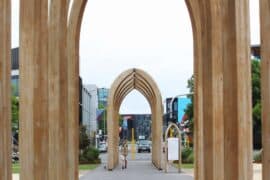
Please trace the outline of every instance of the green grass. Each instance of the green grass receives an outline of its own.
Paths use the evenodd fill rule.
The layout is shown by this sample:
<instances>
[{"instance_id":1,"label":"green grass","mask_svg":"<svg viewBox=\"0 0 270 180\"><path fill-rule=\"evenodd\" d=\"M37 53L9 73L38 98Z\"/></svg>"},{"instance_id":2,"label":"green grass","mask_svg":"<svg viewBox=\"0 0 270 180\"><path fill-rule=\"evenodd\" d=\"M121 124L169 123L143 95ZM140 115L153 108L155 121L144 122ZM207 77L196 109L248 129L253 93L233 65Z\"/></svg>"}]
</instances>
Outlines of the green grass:
<instances>
[{"instance_id":1,"label":"green grass","mask_svg":"<svg viewBox=\"0 0 270 180\"><path fill-rule=\"evenodd\" d=\"M193 169L194 168L194 164L181 164L181 168L184 169ZM178 164L174 164L174 165L177 169L178 165Z\"/></svg>"},{"instance_id":2,"label":"green grass","mask_svg":"<svg viewBox=\"0 0 270 180\"><path fill-rule=\"evenodd\" d=\"M194 168L194 164L182 164L182 168L185 169L193 169Z\"/></svg>"},{"instance_id":3,"label":"green grass","mask_svg":"<svg viewBox=\"0 0 270 180\"><path fill-rule=\"evenodd\" d=\"M83 165L79 165L79 170L92 170L96 169L99 164L81 164Z\"/></svg>"},{"instance_id":4,"label":"green grass","mask_svg":"<svg viewBox=\"0 0 270 180\"><path fill-rule=\"evenodd\" d=\"M98 164L82 164L84 165L79 165L79 170L93 170L97 168L98 166ZM20 167L19 163L16 163L12 164L12 172L15 174L19 174L20 172Z\"/></svg>"},{"instance_id":5,"label":"green grass","mask_svg":"<svg viewBox=\"0 0 270 180\"><path fill-rule=\"evenodd\" d=\"M16 163L12 164L12 171L13 173L18 174L20 171L20 167L19 163Z\"/></svg>"}]
</instances>

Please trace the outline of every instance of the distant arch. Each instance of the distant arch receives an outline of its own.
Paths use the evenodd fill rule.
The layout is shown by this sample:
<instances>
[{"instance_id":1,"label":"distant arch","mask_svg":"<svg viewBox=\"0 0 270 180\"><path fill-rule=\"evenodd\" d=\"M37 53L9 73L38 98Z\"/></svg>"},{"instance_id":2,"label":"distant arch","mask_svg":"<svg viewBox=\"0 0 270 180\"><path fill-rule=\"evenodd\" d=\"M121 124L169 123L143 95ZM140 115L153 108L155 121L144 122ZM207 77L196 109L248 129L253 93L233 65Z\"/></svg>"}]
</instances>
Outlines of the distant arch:
<instances>
[{"instance_id":1,"label":"distant arch","mask_svg":"<svg viewBox=\"0 0 270 180\"><path fill-rule=\"evenodd\" d=\"M161 145L162 139L162 126L163 108L161 95L157 85L151 76L144 71L139 69L134 68L125 71L118 76L111 86L109 95L108 100L108 117L107 121L108 133L108 169L111 170L115 168L118 164L118 115L120 106L123 100L132 90L136 89L146 98L150 105L152 113L152 142L153 140L152 149L152 162L158 169L162 169L161 161L162 151Z\"/></svg>"},{"instance_id":2,"label":"distant arch","mask_svg":"<svg viewBox=\"0 0 270 180\"><path fill-rule=\"evenodd\" d=\"M172 128L176 129L177 133L177 136L179 140L179 145L178 143L179 148L179 152L178 167L178 171L181 172L181 163L182 165L181 150L182 141L181 138L181 131L178 126L174 123L170 123L167 128L165 134L166 150L166 159L165 172L169 171L168 170L168 134L170 129Z\"/></svg>"}]
</instances>

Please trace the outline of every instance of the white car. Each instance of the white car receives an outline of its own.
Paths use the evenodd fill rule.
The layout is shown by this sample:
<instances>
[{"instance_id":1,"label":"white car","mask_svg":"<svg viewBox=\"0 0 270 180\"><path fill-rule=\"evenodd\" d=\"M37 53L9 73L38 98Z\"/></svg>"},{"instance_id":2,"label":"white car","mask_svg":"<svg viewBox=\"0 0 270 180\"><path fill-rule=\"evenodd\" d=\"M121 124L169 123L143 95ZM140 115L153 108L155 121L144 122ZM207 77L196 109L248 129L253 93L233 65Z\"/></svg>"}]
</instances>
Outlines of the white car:
<instances>
[{"instance_id":1,"label":"white car","mask_svg":"<svg viewBox=\"0 0 270 180\"><path fill-rule=\"evenodd\" d=\"M99 151L102 152L107 152L107 147L106 143L100 143L98 147Z\"/></svg>"}]
</instances>

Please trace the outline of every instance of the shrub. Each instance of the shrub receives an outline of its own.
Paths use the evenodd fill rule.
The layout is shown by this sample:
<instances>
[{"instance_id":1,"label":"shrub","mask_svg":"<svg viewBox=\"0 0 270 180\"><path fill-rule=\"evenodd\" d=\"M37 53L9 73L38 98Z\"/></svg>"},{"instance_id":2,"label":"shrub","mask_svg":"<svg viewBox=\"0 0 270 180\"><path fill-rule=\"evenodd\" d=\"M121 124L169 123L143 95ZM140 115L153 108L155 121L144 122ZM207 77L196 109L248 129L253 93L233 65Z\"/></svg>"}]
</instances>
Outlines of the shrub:
<instances>
[{"instance_id":1,"label":"shrub","mask_svg":"<svg viewBox=\"0 0 270 180\"><path fill-rule=\"evenodd\" d=\"M257 152L254 152L253 158L255 163L261 163L262 161L262 150L261 150Z\"/></svg>"},{"instance_id":2,"label":"shrub","mask_svg":"<svg viewBox=\"0 0 270 180\"><path fill-rule=\"evenodd\" d=\"M182 163L193 163L194 159L194 155L193 150L192 148L184 148L182 151Z\"/></svg>"},{"instance_id":3,"label":"shrub","mask_svg":"<svg viewBox=\"0 0 270 180\"><path fill-rule=\"evenodd\" d=\"M190 164L194 162L194 153L192 148L185 148L183 149L182 150L182 157L181 155L182 159L182 163L186 163ZM173 163L178 163L178 160L174 160L176 161L173 161Z\"/></svg>"},{"instance_id":4,"label":"shrub","mask_svg":"<svg viewBox=\"0 0 270 180\"><path fill-rule=\"evenodd\" d=\"M97 149L94 147L88 147L90 148L85 148L87 149L83 150L83 152L79 157L80 163L83 164L89 163L92 164L99 164L101 161L99 157L99 153L98 149Z\"/></svg>"},{"instance_id":5,"label":"shrub","mask_svg":"<svg viewBox=\"0 0 270 180\"><path fill-rule=\"evenodd\" d=\"M184 163L189 163L190 164L194 163L194 152L192 151L187 158Z\"/></svg>"}]
</instances>

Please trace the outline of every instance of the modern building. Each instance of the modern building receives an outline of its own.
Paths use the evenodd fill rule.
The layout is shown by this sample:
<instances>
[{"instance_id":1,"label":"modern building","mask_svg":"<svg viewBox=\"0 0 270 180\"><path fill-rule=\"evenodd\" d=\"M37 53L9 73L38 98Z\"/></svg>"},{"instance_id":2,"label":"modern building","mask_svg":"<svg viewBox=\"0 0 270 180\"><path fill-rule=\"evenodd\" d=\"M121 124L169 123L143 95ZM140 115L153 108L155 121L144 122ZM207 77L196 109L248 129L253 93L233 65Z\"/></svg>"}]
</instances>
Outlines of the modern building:
<instances>
[{"instance_id":1,"label":"modern building","mask_svg":"<svg viewBox=\"0 0 270 180\"><path fill-rule=\"evenodd\" d=\"M91 123L90 117L91 113L91 97L90 93L83 84L81 90L81 94L82 100L81 106L81 110L82 124L83 125L86 127L86 131L89 136L91 136L93 126L92 128Z\"/></svg>"},{"instance_id":2,"label":"modern building","mask_svg":"<svg viewBox=\"0 0 270 180\"><path fill-rule=\"evenodd\" d=\"M11 76L12 93L13 96L19 96L19 48L13 48L11 51L11 69L12 67Z\"/></svg>"},{"instance_id":3,"label":"modern building","mask_svg":"<svg viewBox=\"0 0 270 180\"><path fill-rule=\"evenodd\" d=\"M137 140L141 137L143 137L145 139L151 140L151 126L152 122L151 118L151 114L122 114L121 117L122 121L123 120L121 129L120 133L120 137L121 139L125 137L131 140L132 136L132 128L134 128L134 136L135 140Z\"/></svg>"},{"instance_id":4,"label":"modern building","mask_svg":"<svg viewBox=\"0 0 270 180\"><path fill-rule=\"evenodd\" d=\"M88 84L84 86L90 94L91 97L90 102L90 115L89 113L90 121L90 132L91 130L90 136L93 138L98 130L97 117L98 101L98 89L96 85L92 84Z\"/></svg>"},{"instance_id":5,"label":"modern building","mask_svg":"<svg viewBox=\"0 0 270 180\"><path fill-rule=\"evenodd\" d=\"M106 108L108 104L109 89L107 88L98 88L98 103L99 109L102 108Z\"/></svg>"},{"instance_id":6,"label":"modern building","mask_svg":"<svg viewBox=\"0 0 270 180\"><path fill-rule=\"evenodd\" d=\"M251 55L254 60L254 58L260 60L261 58L261 52L260 45L252 45L251 48Z\"/></svg>"},{"instance_id":7,"label":"modern building","mask_svg":"<svg viewBox=\"0 0 270 180\"><path fill-rule=\"evenodd\" d=\"M191 102L190 98L186 97L180 97L173 99L173 103L172 101L172 98L166 98L166 111L165 118L168 126L168 122L180 123L183 119L185 115L185 110L187 107L187 105L191 103Z\"/></svg>"}]
</instances>

